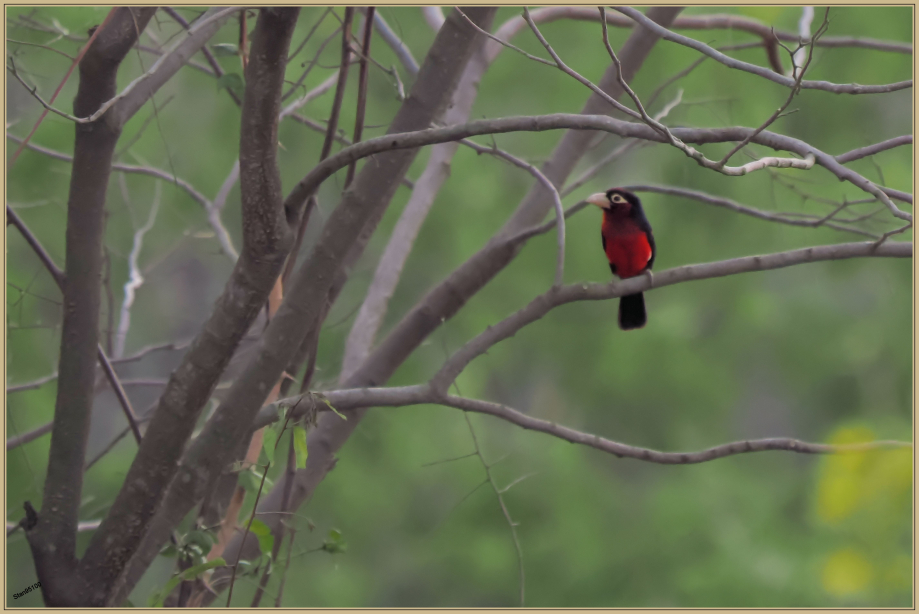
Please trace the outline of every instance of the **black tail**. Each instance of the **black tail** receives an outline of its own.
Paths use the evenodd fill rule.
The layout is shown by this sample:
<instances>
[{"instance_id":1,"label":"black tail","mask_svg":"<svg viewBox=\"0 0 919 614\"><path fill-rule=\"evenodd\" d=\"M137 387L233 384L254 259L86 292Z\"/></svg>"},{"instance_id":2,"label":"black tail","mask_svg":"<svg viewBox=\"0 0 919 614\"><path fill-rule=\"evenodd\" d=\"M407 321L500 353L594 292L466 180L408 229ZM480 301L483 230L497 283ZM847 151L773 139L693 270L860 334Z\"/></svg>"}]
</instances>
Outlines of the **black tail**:
<instances>
[{"instance_id":1,"label":"black tail","mask_svg":"<svg viewBox=\"0 0 919 614\"><path fill-rule=\"evenodd\" d=\"M620 298L618 318L619 325L622 330L629 330L643 327L646 323L647 319L645 306L642 292L637 294L627 295Z\"/></svg>"}]
</instances>

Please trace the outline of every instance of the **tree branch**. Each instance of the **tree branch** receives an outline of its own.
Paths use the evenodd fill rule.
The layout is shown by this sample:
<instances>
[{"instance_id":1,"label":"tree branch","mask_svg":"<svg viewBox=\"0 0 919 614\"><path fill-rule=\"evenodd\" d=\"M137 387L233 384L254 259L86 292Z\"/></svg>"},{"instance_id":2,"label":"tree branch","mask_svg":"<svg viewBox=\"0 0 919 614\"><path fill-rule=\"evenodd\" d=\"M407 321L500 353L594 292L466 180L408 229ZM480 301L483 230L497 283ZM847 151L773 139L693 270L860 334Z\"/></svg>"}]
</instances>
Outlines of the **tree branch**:
<instances>
[{"instance_id":1,"label":"tree branch","mask_svg":"<svg viewBox=\"0 0 919 614\"><path fill-rule=\"evenodd\" d=\"M187 181L163 170L152 167L131 165L120 163L115 163L111 165L113 171L150 176L173 184L183 190L204 208L209 223L214 231L223 252L230 258L235 261L238 255L227 230L220 218L220 210L223 206L218 204L221 197L219 193L214 202L211 201ZM54 159L72 163L73 156L29 142L25 147ZM21 144L24 140L7 132L7 138ZM227 195L223 195L224 202Z\"/></svg>"},{"instance_id":2,"label":"tree branch","mask_svg":"<svg viewBox=\"0 0 919 614\"><path fill-rule=\"evenodd\" d=\"M797 226L810 227L826 226L833 229L857 234L877 239L879 235L856 228L830 222L831 216L807 216L812 219L795 219L779 213L772 213L742 205L732 200L694 190L665 186L643 185L629 185L623 187L628 190L638 192L650 192L671 195L691 199L727 209L732 211L764 220Z\"/></svg>"},{"instance_id":3,"label":"tree branch","mask_svg":"<svg viewBox=\"0 0 919 614\"><path fill-rule=\"evenodd\" d=\"M94 394L96 357L100 350L98 338L105 200L115 145L121 129L104 121L90 125L77 124L73 166L68 201L66 241L66 263L63 278L54 274L56 281L63 281L63 316L58 385L48 464L41 510L36 524L26 531L47 606L79 605L75 545L82 483L82 471ZM117 69L156 9L117 9L116 13L97 36L80 62L80 81L73 111L79 116L90 115L115 94Z\"/></svg>"},{"instance_id":4,"label":"tree branch","mask_svg":"<svg viewBox=\"0 0 919 614\"><path fill-rule=\"evenodd\" d=\"M853 150L839 155L835 157L836 161L841 164L845 164L866 157L897 147L905 145L911 145L913 142L913 135L904 135L886 140L882 142Z\"/></svg>"},{"instance_id":5,"label":"tree branch","mask_svg":"<svg viewBox=\"0 0 919 614\"><path fill-rule=\"evenodd\" d=\"M888 257L911 258L913 246L909 243L886 243L879 246L875 241L818 246L759 256L751 256L704 264L682 266L656 273L652 281L644 276L631 278L607 284L577 284L551 290L535 298L528 306L488 329L466 344L450 358L431 380L431 388L439 394L444 394L462 370L476 357L484 353L497 342L512 336L526 325L539 319L558 306L579 300L601 300L619 297L684 282L721 277L747 272L771 270L805 263L863 257Z\"/></svg>"},{"instance_id":6,"label":"tree branch","mask_svg":"<svg viewBox=\"0 0 919 614\"><path fill-rule=\"evenodd\" d=\"M124 582L123 573L161 501L198 416L239 341L263 306L278 275L293 237L281 210L281 188L277 160L277 133L281 91L290 41L299 9L261 9L252 41L252 52L247 68L240 140L240 165L243 218L243 250L224 291L203 329L169 381L122 487L100 529L94 536L80 565L80 574L87 582L83 602L98 606L120 604L124 597L119 591Z\"/></svg>"},{"instance_id":7,"label":"tree branch","mask_svg":"<svg viewBox=\"0 0 919 614\"><path fill-rule=\"evenodd\" d=\"M521 131L537 132L556 129L595 130L607 132L626 138L638 138L650 141L667 142L667 138L649 126L596 115L553 114L540 116L504 118L471 122L461 125L389 135L367 140L344 149L323 161L298 183L285 202L286 210L295 212L324 180L353 161L379 153L463 139L472 136ZM785 158L763 158L738 168L740 174L774 165L781 167L785 162L818 163L842 180L848 181L883 202L895 217L911 221L911 214L901 211L892 203L883 190L862 176L838 163L834 157L798 139L764 130L753 136L750 142L801 155L805 160L796 160ZM756 129L741 127L704 129L676 128L668 131L679 142L700 144L744 140L754 133Z\"/></svg>"},{"instance_id":8,"label":"tree branch","mask_svg":"<svg viewBox=\"0 0 919 614\"><path fill-rule=\"evenodd\" d=\"M628 7L612 7L616 10L626 15L666 40L692 48L731 68L751 73L789 88L795 87L795 79L790 78L759 66L731 58L703 43L675 33L657 24L635 9ZM912 79L895 83L883 85L837 84L824 81L800 81L800 87L804 89L816 89L834 93L859 94L888 93L912 87Z\"/></svg>"},{"instance_id":9,"label":"tree branch","mask_svg":"<svg viewBox=\"0 0 919 614\"><path fill-rule=\"evenodd\" d=\"M344 271L348 262L359 256L386 209L403 176L416 156L418 151L399 151L377 156L372 164L365 165L330 216L312 253L292 278L283 303L264 333L257 354L232 388L226 401L186 454L179 475L173 480L157 522L161 528L173 525L176 519L182 517L206 485L202 478L223 467L226 444L244 437L267 392L284 370L307 334L320 324L334 286L339 288L346 278ZM446 109L472 51L480 44L478 34L453 12L436 36L408 98L404 101L388 129L391 134L428 125ZM160 530L146 542L144 555L154 556L167 533ZM488 23L496 12L495 8L473 8L467 12L479 23ZM309 463L315 463L317 448L311 446ZM288 213L297 211L302 202L287 208ZM295 189L286 202L292 202L298 193ZM233 551L231 546L226 552L232 559ZM138 569L146 568L145 562L139 562ZM337 154L327 159L343 159Z\"/></svg>"},{"instance_id":10,"label":"tree branch","mask_svg":"<svg viewBox=\"0 0 919 614\"><path fill-rule=\"evenodd\" d=\"M380 36L391 48L407 72L413 77L417 76L419 70L419 66L408 47L396 34L390 27L379 11L375 11L373 18L374 27L378 32ZM362 13L367 9L359 8Z\"/></svg>"}]
</instances>

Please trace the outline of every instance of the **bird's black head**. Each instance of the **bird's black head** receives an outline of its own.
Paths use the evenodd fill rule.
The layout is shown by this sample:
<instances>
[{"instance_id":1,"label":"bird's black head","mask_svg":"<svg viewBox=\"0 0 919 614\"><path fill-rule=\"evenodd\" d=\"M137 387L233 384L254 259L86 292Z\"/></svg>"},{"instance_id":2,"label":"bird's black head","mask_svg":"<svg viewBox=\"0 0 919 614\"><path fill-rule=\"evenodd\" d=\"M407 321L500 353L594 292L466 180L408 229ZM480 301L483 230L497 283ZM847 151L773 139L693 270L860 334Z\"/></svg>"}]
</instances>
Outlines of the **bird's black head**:
<instances>
[{"instance_id":1,"label":"bird's black head","mask_svg":"<svg viewBox=\"0 0 919 614\"><path fill-rule=\"evenodd\" d=\"M636 213L641 211L641 204L639 198L630 192L619 188L613 188L604 193L600 193L594 194L587 198L586 201L599 207L605 211L619 214L628 215L635 211Z\"/></svg>"}]
</instances>

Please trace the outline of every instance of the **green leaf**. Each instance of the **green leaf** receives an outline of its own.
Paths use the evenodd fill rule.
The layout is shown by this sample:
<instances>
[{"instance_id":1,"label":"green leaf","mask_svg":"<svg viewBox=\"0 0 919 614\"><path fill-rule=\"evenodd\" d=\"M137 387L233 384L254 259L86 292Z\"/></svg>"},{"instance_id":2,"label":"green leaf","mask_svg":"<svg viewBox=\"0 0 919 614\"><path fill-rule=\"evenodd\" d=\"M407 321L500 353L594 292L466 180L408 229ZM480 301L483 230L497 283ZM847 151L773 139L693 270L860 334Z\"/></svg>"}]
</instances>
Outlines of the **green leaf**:
<instances>
[{"instance_id":1,"label":"green leaf","mask_svg":"<svg viewBox=\"0 0 919 614\"><path fill-rule=\"evenodd\" d=\"M259 542L259 549L264 554L270 554L272 551L274 543L274 537L271 532L271 529L262 521L258 519L254 519L251 524L249 531L256 535Z\"/></svg>"},{"instance_id":2,"label":"green leaf","mask_svg":"<svg viewBox=\"0 0 919 614\"><path fill-rule=\"evenodd\" d=\"M301 469L306 467L306 463L308 455L307 444L307 434L306 429L300 426L295 426L293 432L293 440L296 458L296 466Z\"/></svg>"},{"instance_id":3,"label":"green leaf","mask_svg":"<svg viewBox=\"0 0 919 614\"><path fill-rule=\"evenodd\" d=\"M274 464L274 455L277 444L278 434L272 427L266 427L263 432L263 443L262 448L269 464Z\"/></svg>"},{"instance_id":4,"label":"green leaf","mask_svg":"<svg viewBox=\"0 0 919 614\"><path fill-rule=\"evenodd\" d=\"M181 582L194 579L203 573L213 568L226 565L225 561L221 556L213 560L189 568L171 578L160 591L153 594L148 601L149 607L163 607L165 599Z\"/></svg>"},{"instance_id":5,"label":"green leaf","mask_svg":"<svg viewBox=\"0 0 919 614\"><path fill-rule=\"evenodd\" d=\"M196 544L208 550L216 543L216 535L212 532L206 531L198 529L200 530L194 530L188 533L184 541L188 544Z\"/></svg>"},{"instance_id":6,"label":"green leaf","mask_svg":"<svg viewBox=\"0 0 919 614\"><path fill-rule=\"evenodd\" d=\"M237 73L227 73L216 80L217 90L226 89L240 96L244 95L245 84L243 78Z\"/></svg>"},{"instance_id":7,"label":"green leaf","mask_svg":"<svg viewBox=\"0 0 919 614\"><path fill-rule=\"evenodd\" d=\"M336 529L331 529L329 533L329 537L325 540L321 548L321 550L334 554L344 553L347 549L347 544L344 540L341 532Z\"/></svg>"},{"instance_id":8,"label":"green leaf","mask_svg":"<svg viewBox=\"0 0 919 614\"><path fill-rule=\"evenodd\" d=\"M255 465L248 470L240 474L240 485L245 489L247 493L254 494L258 493L261 486L264 490L272 486L273 482L269 477L264 480L264 487L262 487L262 472L258 470Z\"/></svg>"},{"instance_id":9,"label":"green leaf","mask_svg":"<svg viewBox=\"0 0 919 614\"><path fill-rule=\"evenodd\" d=\"M345 416L336 409L325 396L321 395L317 395L331 410L343 420L347 421L347 417Z\"/></svg>"},{"instance_id":10,"label":"green leaf","mask_svg":"<svg viewBox=\"0 0 919 614\"><path fill-rule=\"evenodd\" d=\"M236 44L228 43L220 43L218 44L214 44L210 46L211 50L216 57L230 57L238 55L238 47Z\"/></svg>"}]
</instances>

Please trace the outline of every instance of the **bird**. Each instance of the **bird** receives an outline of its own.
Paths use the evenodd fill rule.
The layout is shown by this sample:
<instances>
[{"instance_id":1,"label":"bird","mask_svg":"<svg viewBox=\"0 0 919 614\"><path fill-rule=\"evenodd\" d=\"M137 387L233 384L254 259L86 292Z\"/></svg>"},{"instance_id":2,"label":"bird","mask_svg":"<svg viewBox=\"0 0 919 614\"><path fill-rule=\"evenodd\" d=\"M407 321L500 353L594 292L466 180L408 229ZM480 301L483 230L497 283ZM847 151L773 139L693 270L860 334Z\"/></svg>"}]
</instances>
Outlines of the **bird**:
<instances>
[{"instance_id":1,"label":"bird","mask_svg":"<svg viewBox=\"0 0 919 614\"><path fill-rule=\"evenodd\" d=\"M644 212L639 198L630 192L620 188L613 188L603 193L592 194L585 201L599 207L604 211L601 229L602 245L612 273L622 279L634 277L643 274L650 276L656 253L656 249L651 226ZM618 324L623 331L645 327L647 318L643 292L621 296L618 314Z\"/></svg>"}]
</instances>

